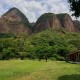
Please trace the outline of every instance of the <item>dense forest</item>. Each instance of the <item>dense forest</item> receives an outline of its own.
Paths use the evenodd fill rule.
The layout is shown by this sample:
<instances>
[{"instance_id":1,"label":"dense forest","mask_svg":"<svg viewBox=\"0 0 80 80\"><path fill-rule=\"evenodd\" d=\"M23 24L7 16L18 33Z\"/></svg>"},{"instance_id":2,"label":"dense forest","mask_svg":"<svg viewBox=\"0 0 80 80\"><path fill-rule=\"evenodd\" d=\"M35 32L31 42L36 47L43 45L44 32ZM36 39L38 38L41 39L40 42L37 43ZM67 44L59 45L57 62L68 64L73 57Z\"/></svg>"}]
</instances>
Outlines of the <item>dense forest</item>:
<instances>
[{"instance_id":1,"label":"dense forest","mask_svg":"<svg viewBox=\"0 0 80 80\"><path fill-rule=\"evenodd\" d=\"M0 59L2 60L17 59L22 59L20 60L27 59L38 59L40 61L41 59L45 59L47 61L48 59L55 60L65 60L66 54L67 54L72 51L74 51L80 49L80 35L79 33L67 32L63 29L62 29L59 31L55 30L51 28L48 29L42 32L35 34L30 35L24 34L22 34L17 37L15 35L11 34L0 34Z\"/></svg>"}]
</instances>

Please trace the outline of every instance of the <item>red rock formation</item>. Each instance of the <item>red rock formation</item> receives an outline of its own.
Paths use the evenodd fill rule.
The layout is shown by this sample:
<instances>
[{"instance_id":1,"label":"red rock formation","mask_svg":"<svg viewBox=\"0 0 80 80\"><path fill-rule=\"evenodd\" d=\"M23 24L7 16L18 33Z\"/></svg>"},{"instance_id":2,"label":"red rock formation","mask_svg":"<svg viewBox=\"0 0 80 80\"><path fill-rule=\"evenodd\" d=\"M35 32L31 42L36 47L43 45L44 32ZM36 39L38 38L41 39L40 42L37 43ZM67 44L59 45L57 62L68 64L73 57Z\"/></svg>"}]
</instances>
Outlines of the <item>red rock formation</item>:
<instances>
[{"instance_id":1,"label":"red rock formation","mask_svg":"<svg viewBox=\"0 0 80 80\"><path fill-rule=\"evenodd\" d=\"M31 33L29 21L28 20L22 12L16 8L13 8L8 11L8 12L1 16L0 23L0 33L12 33L18 35L22 33L25 33L30 34Z\"/></svg>"},{"instance_id":2,"label":"red rock formation","mask_svg":"<svg viewBox=\"0 0 80 80\"><path fill-rule=\"evenodd\" d=\"M55 29L58 30L59 30L61 26L59 21L56 15L52 13L46 13L42 15L37 21L34 26L34 32L39 32L44 30L50 27Z\"/></svg>"}]
</instances>

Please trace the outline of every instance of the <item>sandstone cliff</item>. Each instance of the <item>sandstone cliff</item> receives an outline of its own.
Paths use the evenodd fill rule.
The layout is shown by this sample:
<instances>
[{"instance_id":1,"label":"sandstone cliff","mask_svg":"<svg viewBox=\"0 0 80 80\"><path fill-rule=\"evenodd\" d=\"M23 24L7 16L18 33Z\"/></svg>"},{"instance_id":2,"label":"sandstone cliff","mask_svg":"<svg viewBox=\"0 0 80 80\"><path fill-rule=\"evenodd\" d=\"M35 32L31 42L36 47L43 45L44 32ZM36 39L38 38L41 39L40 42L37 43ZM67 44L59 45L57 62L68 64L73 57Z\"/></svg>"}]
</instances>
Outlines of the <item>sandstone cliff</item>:
<instances>
[{"instance_id":1,"label":"sandstone cliff","mask_svg":"<svg viewBox=\"0 0 80 80\"><path fill-rule=\"evenodd\" d=\"M44 30L50 27L55 29L58 30L60 29L61 25L56 15L52 13L47 13L43 14L42 17L41 15L39 19L38 17L38 19L34 26L34 32L39 32Z\"/></svg>"},{"instance_id":2,"label":"sandstone cliff","mask_svg":"<svg viewBox=\"0 0 80 80\"><path fill-rule=\"evenodd\" d=\"M30 34L31 33L29 21L28 20L22 12L16 8L13 8L8 11L8 12L1 16L0 23L0 33L12 33L16 35L18 35L22 33L25 33Z\"/></svg>"},{"instance_id":3,"label":"sandstone cliff","mask_svg":"<svg viewBox=\"0 0 80 80\"><path fill-rule=\"evenodd\" d=\"M61 24L61 28L62 26L66 31L70 32L74 32L75 30L74 29L74 25L72 20L70 16L68 16L70 15L66 13L64 14L57 14L59 20Z\"/></svg>"}]
</instances>

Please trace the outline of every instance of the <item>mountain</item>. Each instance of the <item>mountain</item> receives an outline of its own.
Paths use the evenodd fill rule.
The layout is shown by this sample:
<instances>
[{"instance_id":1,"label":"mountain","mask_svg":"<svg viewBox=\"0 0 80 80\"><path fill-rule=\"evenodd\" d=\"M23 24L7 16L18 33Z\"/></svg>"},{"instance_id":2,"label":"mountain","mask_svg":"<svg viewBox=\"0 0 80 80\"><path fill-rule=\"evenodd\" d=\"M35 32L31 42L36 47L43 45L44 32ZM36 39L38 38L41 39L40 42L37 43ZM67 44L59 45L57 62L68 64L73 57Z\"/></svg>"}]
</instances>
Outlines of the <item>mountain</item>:
<instances>
[{"instance_id":1,"label":"mountain","mask_svg":"<svg viewBox=\"0 0 80 80\"><path fill-rule=\"evenodd\" d=\"M70 15L66 13L58 14L50 13L46 13L42 15L38 18L38 19L33 28L34 32L38 32L43 31L48 28L50 27L55 29L58 30L62 29L62 27L65 31L72 32L76 32L75 28L76 28L73 21L70 16ZM79 25L78 23L77 26Z\"/></svg>"},{"instance_id":2,"label":"mountain","mask_svg":"<svg viewBox=\"0 0 80 80\"><path fill-rule=\"evenodd\" d=\"M25 15L19 10L18 9L14 7L14 8L11 9L3 15L1 16L0 21L0 33L11 33L17 35L21 34L22 33L32 34L31 33L31 27L29 22Z\"/></svg>"},{"instance_id":3,"label":"mountain","mask_svg":"<svg viewBox=\"0 0 80 80\"><path fill-rule=\"evenodd\" d=\"M61 25L59 20L55 14L51 13L46 13L42 15L38 18L38 19L33 28L34 32L38 32L43 31L48 28L50 27L55 29L58 30L60 29Z\"/></svg>"},{"instance_id":4,"label":"mountain","mask_svg":"<svg viewBox=\"0 0 80 80\"><path fill-rule=\"evenodd\" d=\"M58 14L50 13L46 13L40 16L36 22L37 23L32 22L34 23L29 23L29 22L25 15L18 9L14 7L15 8L12 8L4 14L1 16L0 21L0 34L8 34L6 33L18 35L24 33L28 34L37 33L45 30L49 28L54 28L52 29L60 31L62 29L68 32L80 32L80 21L73 21L70 16L70 15L66 13Z\"/></svg>"}]
</instances>

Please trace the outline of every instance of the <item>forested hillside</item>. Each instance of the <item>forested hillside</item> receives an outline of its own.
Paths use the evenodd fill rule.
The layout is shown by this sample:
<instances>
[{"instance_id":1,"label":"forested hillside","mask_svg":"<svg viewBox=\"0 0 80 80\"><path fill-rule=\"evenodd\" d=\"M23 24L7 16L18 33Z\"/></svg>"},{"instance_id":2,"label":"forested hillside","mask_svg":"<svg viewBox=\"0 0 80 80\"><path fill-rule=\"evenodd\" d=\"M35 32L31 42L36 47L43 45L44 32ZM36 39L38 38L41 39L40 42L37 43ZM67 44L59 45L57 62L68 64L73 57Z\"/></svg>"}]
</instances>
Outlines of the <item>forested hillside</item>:
<instances>
[{"instance_id":1,"label":"forested hillside","mask_svg":"<svg viewBox=\"0 0 80 80\"><path fill-rule=\"evenodd\" d=\"M65 60L65 58L66 54L67 54L72 51L74 51L80 49L80 35L79 33L67 32L63 29L59 30L55 30L51 28L48 28L48 29L42 32L35 34L31 35L21 34L21 35L17 37L11 36L8 38L2 38L1 36L0 41L0 59L4 60L5 59L12 59L14 58L27 59L25 58L30 59L40 59L38 60L45 59L47 62L47 59L56 60Z\"/></svg>"}]
</instances>

